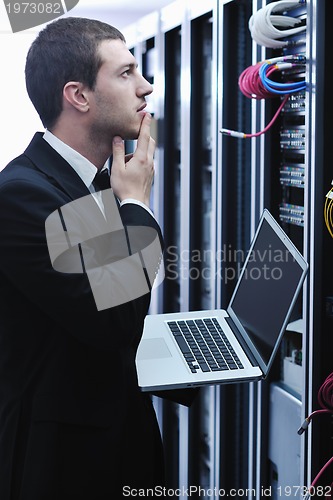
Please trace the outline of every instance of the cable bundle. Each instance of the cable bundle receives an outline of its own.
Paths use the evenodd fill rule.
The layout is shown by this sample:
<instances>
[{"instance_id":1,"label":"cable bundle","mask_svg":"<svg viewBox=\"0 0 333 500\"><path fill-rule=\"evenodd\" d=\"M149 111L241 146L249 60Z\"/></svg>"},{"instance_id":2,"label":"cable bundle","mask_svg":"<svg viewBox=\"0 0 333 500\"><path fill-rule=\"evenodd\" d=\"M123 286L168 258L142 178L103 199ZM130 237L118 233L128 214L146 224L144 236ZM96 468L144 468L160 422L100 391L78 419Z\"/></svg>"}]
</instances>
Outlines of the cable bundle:
<instances>
[{"instance_id":1,"label":"cable bundle","mask_svg":"<svg viewBox=\"0 0 333 500\"><path fill-rule=\"evenodd\" d=\"M260 62L256 64L245 69L240 75L238 81L239 87L242 93L247 97L255 99L265 99L273 96L271 92L267 90L262 81L259 73L261 67L263 63ZM273 69L267 72L267 76L275 70Z\"/></svg>"},{"instance_id":2,"label":"cable bundle","mask_svg":"<svg viewBox=\"0 0 333 500\"><path fill-rule=\"evenodd\" d=\"M284 56L281 61L273 62L275 61L266 61L260 66L259 71L259 75L263 85L271 93L280 95L285 94L289 94L293 92L298 92L306 89L306 83L304 79L299 81L282 83L276 82L267 77L274 71L283 71L287 69L296 68L300 63L303 67L305 60L304 56ZM292 62L282 62L291 59L292 59Z\"/></svg>"},{"instance_id":3,"label":"cable bundle","mask_svg":"<svg viewBox=\"0 0 333 500\"><path fill-rule=\"evenodd\" d=\"M288 55L260 62L245 69L240 75L238 81L239 87L242 93L247 97L255 99L265 99L275 97L278 95L285 96L277 111L270 122L262 131L251 134L247 134L223 128L219 132L233 137L244 138L258 137L264 133L272 126L282 109L290 94L304 90L306 86L305 78L294 82L288 82L284 83L273 81L270 77L274 72L294 69L301 66L303 68L305 64L305 57L301 55Z\"/></svg>"},{"instance_id":4,"label":"cable bundle","mask_svg":"<svg viewBox=\"0 0 333 500\"><path fill-rule=\"evenodd\" d=\"M333 238L333 219L332 215L333 201L333 187L332 187L327 194L325 199L324 210L324 218L326 226L329 232L331 237ZM333 185L333 180L332 183Z\"/></svg>"},{"instance_id":5,"label":"cable bundle","mask_svg":"<svg viewBox=\"0 0 333 500\"><path fill-rule=\"evenodd\" d=\"M302 22L299 18L283 15L274 15L273 12L283 12L289 9L295 8L300 4L304 4L306 0L283 0L271 3L260 9L250 17L248 25L253 39L255 41L260 45L271 48L279 48L288 46L291 42L279 40L281 39L301 32L305 30L307 26L295 26Z\"/></svg>"},{"instance_id":6,"label":"cable bundle","mask_svg":"<svg viewBox=\"0 0 333 500\"><path fill-rule=\"evenodd\" d=\"M239 87L243 94L247 97L258 99L264 99L277 96L275 94L282 95L300 91L306 89L306 83L304 79L299 81L282 83L274 81L270 78L270 75L277 71L283 71L301 66L304 67L305 61L305 57L300 55L289 55L260 62L244 70L239 77L238 81Z\"/></svg>"},{"instance_id":7,"label":"cable bundle","mask_svg":"<svg viewBox=\"0 0 333 500\"><path fill-rule=\"evenodd\" d=\"M317 410L313 412L307 417L298 431L298 434L303 434L307 428L310 422L315 415L324 413L333 415L333 373L331 373L325 380L318 392L318 402L322 409ZM319 479L324 472L333 462L333 456L324 465L316 476L311 483L310 487L308 489L308 493L305 495L304 500L308 500L314 496L315 487ZM328 490L332 491L332 485L329 487L327 487L327 492Z\"/></svg>"}]
</instances>

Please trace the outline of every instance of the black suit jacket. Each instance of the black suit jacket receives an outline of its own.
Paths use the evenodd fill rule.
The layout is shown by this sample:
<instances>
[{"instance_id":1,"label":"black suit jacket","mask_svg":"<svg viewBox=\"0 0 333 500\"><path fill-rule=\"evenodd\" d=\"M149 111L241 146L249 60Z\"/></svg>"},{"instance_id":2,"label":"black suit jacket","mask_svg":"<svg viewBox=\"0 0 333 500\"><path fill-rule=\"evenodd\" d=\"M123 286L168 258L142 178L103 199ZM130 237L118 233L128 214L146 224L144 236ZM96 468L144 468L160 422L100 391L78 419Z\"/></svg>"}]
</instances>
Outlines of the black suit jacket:
<instances>
[{"instance_id":1,"label":"black suit jacket","mask_svg":"<svg viewBox=\"0 0 333 500\"><path fill-rule=\"evenodd\" d=\"M144 318L148 310L150 298L149 294L122 305L101 311L97 310L86 274L59 273L52 268L45 235L45 220L55 210L69 202L89 194L87 188L67 162L45 142L38 132L24 153L9 164L0 174L0 470L0 500L107 500L121 497L122 487L144 487L163 484L163 459L159 431L150 399L139 391L135 366L136 349L141 337ZM152 227L160 234L159 226L146 210L134 204L128 204L119 209L124 226L143 225Z\"/></svg>"}]
</instances>

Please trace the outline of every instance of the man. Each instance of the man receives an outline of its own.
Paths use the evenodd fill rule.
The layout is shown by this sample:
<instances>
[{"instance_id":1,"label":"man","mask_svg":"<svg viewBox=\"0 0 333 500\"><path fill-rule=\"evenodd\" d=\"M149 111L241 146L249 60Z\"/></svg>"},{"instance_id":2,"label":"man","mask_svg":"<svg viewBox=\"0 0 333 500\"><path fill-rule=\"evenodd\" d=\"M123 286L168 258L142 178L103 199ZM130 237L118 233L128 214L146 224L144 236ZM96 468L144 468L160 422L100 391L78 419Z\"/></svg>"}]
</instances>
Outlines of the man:
<instances>
[{"instance_id":1,"label":"man","mask_svg":"<svg viewBox=\"0 0 333 500\"><path fill-rule=\"evenodd\" d=\"M46 26L32 44L26 59L26 83L28 93L46 129L45 133L36 133L26 151L4 168L0 177L0 500L104 500L123 497L124 489L163 486L163 454L160 435L150 398L139 391L135 366L135 357L150 299L149 292L113 307L98 308L86 272L56 269L50 257L46 226L49 217L75 201L94 195L99 214L86 215L84 222L89 225L106 210L103 198L93 184L94 176L112 159L111 179L105 196L116 197L124 230L136 226L151 228L161 238L159 226L148 207L154 171L153 159L155 144L150 135L151 116L145 112L145 97L152 92L152 87L138 71L135 58L126 47L123 35L116 29L102 22L80 18L62 18ZM125 157L123 139L139 139L134 154ZM112 232L106 236L112 242Z\"/></svg>"}]
</instances>

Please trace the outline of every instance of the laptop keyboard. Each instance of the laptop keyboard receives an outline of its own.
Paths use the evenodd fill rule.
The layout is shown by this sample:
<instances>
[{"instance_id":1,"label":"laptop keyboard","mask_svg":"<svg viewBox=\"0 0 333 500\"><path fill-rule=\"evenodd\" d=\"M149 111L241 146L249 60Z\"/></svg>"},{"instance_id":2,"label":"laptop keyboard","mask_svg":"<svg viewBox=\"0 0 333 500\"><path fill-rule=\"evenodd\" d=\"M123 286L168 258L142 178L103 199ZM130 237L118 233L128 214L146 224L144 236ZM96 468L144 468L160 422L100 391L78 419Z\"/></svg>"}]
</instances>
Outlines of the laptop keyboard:
<instances>
[{"instance_id":1,"label":"laptop keyboard","mask_svg":"<svg viewBox=\"0 0 333 500\"><path fill-rule=\"evenodd\" d=\"M175 321L168 321L167 324L177 343L192 373L196 373L199 371L206 372L228 370L232 370L244 368L239 358L226 336L216 318L199 319Z\"/></svg>"}]
</instances>

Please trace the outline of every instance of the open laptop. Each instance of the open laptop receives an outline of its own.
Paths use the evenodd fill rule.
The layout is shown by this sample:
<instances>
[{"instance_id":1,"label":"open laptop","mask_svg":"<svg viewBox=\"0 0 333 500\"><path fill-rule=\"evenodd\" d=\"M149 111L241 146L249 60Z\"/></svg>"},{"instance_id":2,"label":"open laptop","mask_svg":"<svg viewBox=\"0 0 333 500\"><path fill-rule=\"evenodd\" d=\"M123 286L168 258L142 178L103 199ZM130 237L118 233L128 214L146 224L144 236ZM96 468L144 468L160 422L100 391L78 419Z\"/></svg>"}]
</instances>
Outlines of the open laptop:
<instances>
[{"instance_id":1,"label":"open laptop","mask_svg":"<svg viewBox=\"0 0 333 500\"><path fill-rule=\"evenodd\" d=\"M291 313L307 272L308 264L270 213L265 209L260 220L229 304L226 310L210 310L148 315L145 321L143 336L138 349L136 361L139 384L142 391L154 391L207 385L260 380L266 377L276 354Z\"/></svg>"}]
</instances>

